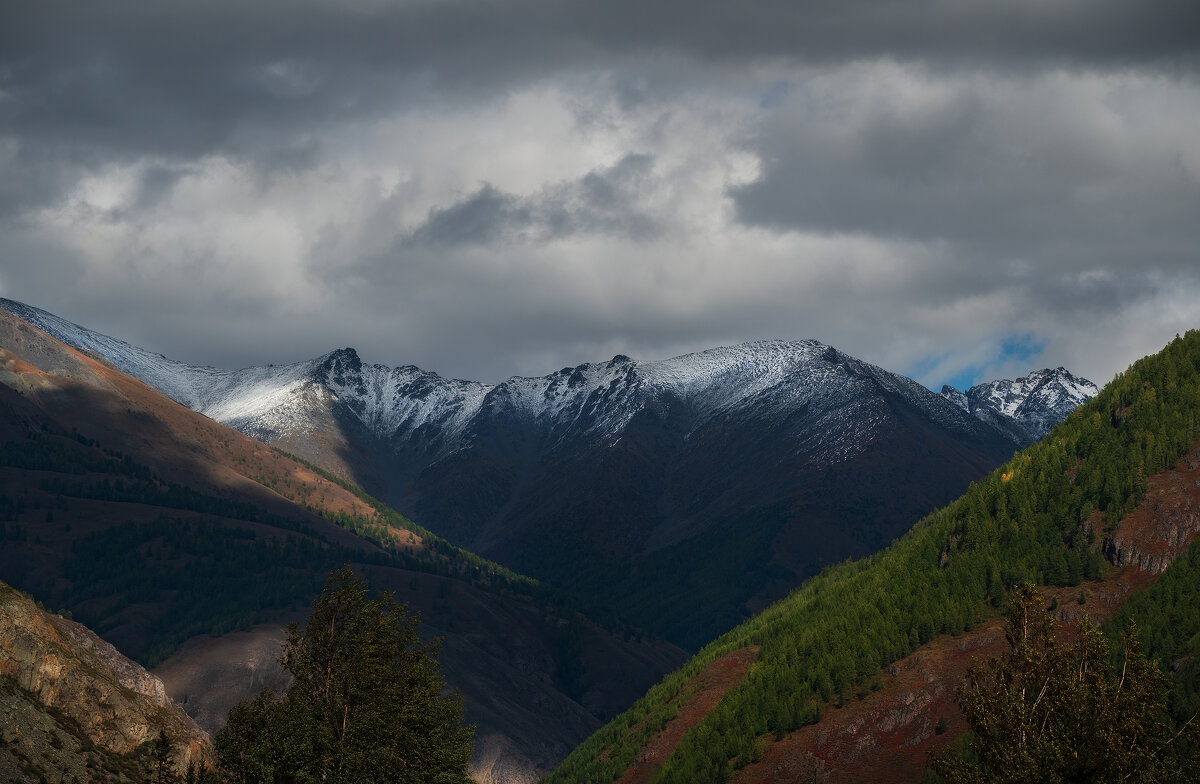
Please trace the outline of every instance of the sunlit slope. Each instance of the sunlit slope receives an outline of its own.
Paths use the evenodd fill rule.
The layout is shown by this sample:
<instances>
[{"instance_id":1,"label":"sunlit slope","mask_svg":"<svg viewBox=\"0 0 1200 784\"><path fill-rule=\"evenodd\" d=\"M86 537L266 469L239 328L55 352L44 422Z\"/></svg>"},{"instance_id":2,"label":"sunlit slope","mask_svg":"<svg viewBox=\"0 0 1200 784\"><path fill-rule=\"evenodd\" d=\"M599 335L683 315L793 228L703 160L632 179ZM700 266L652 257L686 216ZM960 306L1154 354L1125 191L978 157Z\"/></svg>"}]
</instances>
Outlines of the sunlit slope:
<instances>
[{"instance_id":1,"label":"sunlit slope","mask_svg":"<svg viewBox=\"0 0 1200 784\"><path fill-rule=\"evenodd\" d=\"M1134 365L1039 442L975 485L956 502L922 520L900 540L873 557L828 569L758 616L718 639L577 749L548 781L609 782L621 777L644 744L674 715L683 685L712 662L736 650L758 646L757 661L743 681L685 735L654 780L664 782L722 781L758 757L764 737L777 737L820 718L826 700L870 683L881 669L941 633L960 633L991 615L1008 585L1027 580L1054 585L1075 584L1107 569L1099 551L1104 536L1144 493L1147 475L1174 466L1200 438L1200 333L1193 331Z\"/></svg>"}]
</instances>

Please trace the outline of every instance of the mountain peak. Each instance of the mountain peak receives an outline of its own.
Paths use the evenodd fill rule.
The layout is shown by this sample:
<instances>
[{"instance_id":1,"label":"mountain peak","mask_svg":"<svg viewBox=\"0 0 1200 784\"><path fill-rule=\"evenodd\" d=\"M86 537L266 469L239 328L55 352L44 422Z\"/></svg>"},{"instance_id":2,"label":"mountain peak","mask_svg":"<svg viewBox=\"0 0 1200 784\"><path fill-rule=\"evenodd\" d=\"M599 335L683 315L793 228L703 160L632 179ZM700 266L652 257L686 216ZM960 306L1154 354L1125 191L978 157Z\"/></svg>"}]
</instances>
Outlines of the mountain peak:
<instances>
[{"instance_id":1,"label":"mountain peak","mask_svg":"<svg viewBox=\"0 0 1200 784\"><path fill-rule=\"evenodd\" d=\"M325 355L321 363L321 367L330 368L340 367L355 370L360 370L362 366L362 362L360 357L355 349L351 347L337 349Z\"/></svg>"},{"instance_id":2,"label":"mountain peak","mask_svg":"<svg viewBox=\"0 0 1200 784\"><path fill-rule=\"evenodd\" d=\"M396 368L365 364L353 347L340 348L314 360L287 365L231 371L193 367L80 327L45 311L2 298L0 305L64 342L102 356L119 369L150 384L182 404L255 433L258 420L271 419L273 431L291 421L303 428L299 398L310 381L329 388L369 428L387 439L416 428L433 429L448 449L481 409L512 406L524 418L573 427L584 423L599 436L615 433L656 395L667 394L690 400L697 411L711 414L739 406L767 392L793 400L806 399L817 386L847 383L846 377L866 377L911 397L910 381L859 360L817 340L762 339L643 363L620 353L607 362L581 364L540 378L513 378L498 385L449 380L412 366ZM965 393L948 386L939 395L957 409L1000 430L1018 444L1038 439L1078 404L1097 394L1096 386L1061 367L1036 370L1014 380L1004 379L976 385ZM928 412L945 419L946 412Z\"/></svg>"},{"instance_id":3,"label":"mountain peak","mask_svg":"<svg viewBox=\"0 0 1200 784\"><path fill-rule=\"evenodd\" d=\"M1014 437L1036 440L1045 435L1050 428L1078 406L1098 394L1098 387L1089 380L1074 375L1060 366L1032 371L1015 379L1001 379L974 385L964 393L948 385L944 385L940 395L981 420L1007 427L1016 427Z\"/></svg>"}]
</instances>

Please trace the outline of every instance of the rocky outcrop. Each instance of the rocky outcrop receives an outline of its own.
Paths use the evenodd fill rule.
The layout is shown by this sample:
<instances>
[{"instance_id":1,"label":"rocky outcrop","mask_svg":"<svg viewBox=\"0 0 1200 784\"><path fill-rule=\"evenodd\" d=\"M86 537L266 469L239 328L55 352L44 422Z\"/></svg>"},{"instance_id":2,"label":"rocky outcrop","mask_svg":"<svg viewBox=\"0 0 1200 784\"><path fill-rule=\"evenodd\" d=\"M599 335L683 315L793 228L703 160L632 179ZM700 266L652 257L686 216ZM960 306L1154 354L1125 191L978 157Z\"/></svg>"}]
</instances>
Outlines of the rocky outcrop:
<instances>
[{"instance_id":1,"label":"rocky outcrop","mask_svg":"<svg viewBox=\"0 0 1200 784\"><path fill-rule=\"evenodd\" d=\"M120 756L138 750L164 732L171 743L173 763L181 769L211 758L211 744L207 735L167 696L163 683L80 624L42 611L29 597L0 582L0 679L5 697L4 744L10 747L12 757L35 760L64 769L73 769L79 762L69 757L94 749ZM35 715L39 707L46 717Z\"/></svg>"},{"instance_id":2,"label":"rocky outcrop","mask_svg":"<svg viewBox=\"0 0 1200 784\"><path fill-rule=\"evenodd\" d=\"M1179 556L1200 533L1200 447L1188 455L1176 469L1150 477L1146 494L1136 510L1125 518L1116 529L1103 540L1104 556L1117 567L1129 566L1156 575L1163 573L1175 558Z\"/></svg>"}]
</instances>

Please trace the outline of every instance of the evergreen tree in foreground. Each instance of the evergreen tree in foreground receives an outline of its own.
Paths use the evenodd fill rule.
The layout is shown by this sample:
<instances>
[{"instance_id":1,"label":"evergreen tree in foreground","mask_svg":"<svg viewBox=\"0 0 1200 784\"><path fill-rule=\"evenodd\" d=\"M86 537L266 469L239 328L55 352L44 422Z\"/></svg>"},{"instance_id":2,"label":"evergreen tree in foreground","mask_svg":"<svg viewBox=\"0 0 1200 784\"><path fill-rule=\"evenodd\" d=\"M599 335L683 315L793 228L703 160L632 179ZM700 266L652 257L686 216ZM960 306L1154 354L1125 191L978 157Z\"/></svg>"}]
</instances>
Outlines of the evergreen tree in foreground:
<instances>
[{"instance_id":1,"label":"evergreen tree in foreground","mask_svg":"<svg viewBox=\"0 0 1200 784\"><path fill-rule=\"evenodd\" d=\"M295 680L281 696L268 689L254 699L237 705L215 740L221 773L236 784L270 784L276 774L292 774L297 781L333 784L453 784L467 783L466 767L471 751L473 728L462 726L462 701L458 694L442 695L443 683L437 663L438 641L421 645L416 630L419 619L387 593L372 601L363 582L346 565L331 576L303 629L292 623L281 660Z\"/></svg>"},{"instance_id":2,"label":"evergreen tree in foreground","mask_svg":"<svg viewBox=\"0 0 1200 784\"><path fill-rule=\"evenodd\" d=\"M1005 658L973 663L956 699L971 728L966 755L953 748L931 759L933 769L948 784L1046 784L1128 782L1135 784L1200 782L1200 761L1187 759L1185 732L1197 737L1196 721L1176 729L1166 710L1170 683L1153 662L1146 659L1132 631L1126 634L1122 661L1114 672L1109 648L1101 631L1085 617L1075 628L1071 646L1055 640L1056 624L1036 590L1028 585L1014 592L1006 633L1011 649Z\"/></svg>"}]
</instances>

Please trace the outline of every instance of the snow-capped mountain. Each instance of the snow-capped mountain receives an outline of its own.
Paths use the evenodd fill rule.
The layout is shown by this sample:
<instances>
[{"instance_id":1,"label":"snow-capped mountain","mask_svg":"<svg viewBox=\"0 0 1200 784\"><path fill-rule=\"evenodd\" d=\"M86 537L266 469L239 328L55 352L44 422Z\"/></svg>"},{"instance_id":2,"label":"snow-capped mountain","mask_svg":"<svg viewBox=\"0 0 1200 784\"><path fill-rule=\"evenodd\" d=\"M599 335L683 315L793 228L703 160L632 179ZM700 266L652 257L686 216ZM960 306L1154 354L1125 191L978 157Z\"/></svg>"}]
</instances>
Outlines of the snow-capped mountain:
<instances>
[{"instance_id":1,"label":"snow-capped mountain","mask_svg":"<svg viewBox=\"0 0 1200 784\"><path fill-rule=\"evenodd\" d=\"M1054 369L1038 370L1015 380L998 380L975 385L964 393L948 385L943 387L941 395L962 409L984 421L1006 430L1018 443L1035 441L1041 438L1078 406L1097 395L1098 387L1089 380L1075 376L1061 366Z\"/></svg>"},{"instance_id":2,"label":"snow-capped mountain","mask_svg":"<svg viewBox=\"0 0 1200 784\"><path fill-rule=\"evenodd\" d=\"M15 302L0 299L0 305L68 344L84 348L195 410L355 481L449 540L542 579L578 590L684 646L698 645L827 563L865 554L885 544L1029 441L1021 402L980 417L980 410L814 341L760 341L647 363L621 356L536 378L515 378L493 385L447 379L411 366L394 368L364 363L353 349L341 349L305 363L234 371L187 366ZM1021 400L1050 400L1053 386L1035 386ZM1045 404L1045 422L1062 409Z\"/></svg>"},{"instance_id":3,"label":"snow-capped mountain","mask_svg":"<svg viewBox=\"0 0 1200 784\"><path fill-rule=\"evenodd\" d=\"M913 381L858 361L816 341L763 341L715 349L656 362L641 362L619 355L607 362L582 365L539 378L515 377L497 385L447 379L412 366L392 367L363 363L353 348L339 349L313 360L285 365L229 370L185 364L87 329L42 310L1 298L0 305L61 341L93 353L186 406L266 442L313 430L312 406L322 401L343 405L365 431L384 439L420 437L434 446L438 457L457 450L475 420L497 416L522 420L536 426L550 443L584 435L599 442L616 437L636 414L667 398L686 402L694 429L771 392L770 412L782 420L796 406L813 407L831 417L847 397L846 386L869 380L901 396L943 425L964 432L975 428ZM815 459L842 460L868 444L872 424L880 415L861 411L852 428L820 428L806 443Z\"/></svg>"},{"instance_id":4,"label":"snow-capped mountain","mask_svg":"<svg viewBox=\"0 0 1200 784\"><path fill-rule=\"evenodd\" d=\"M974 429L913 381L862 362L815 341L762 341L714 349L656 362L641 362L619 355L607 362L582 365L539 378L515 377L497 385L448 379L413 366L391 367L363 363L352 347L336 350L313 360L285 365L229 370L188 365L82 327L45 311L2 298L0 305L61 341L90 352L186 406L267 442L291 433L312 431L311 408L315 397L343 405L370 434L387 439L418 434L438 445L437 454L455 451L476 418L501 415L525 420L546 431L552 442L583 433L597 440L617 436L634 416L665 397L687 402L695 429L772 391L775 413L781 420L794 407L837 408L851 383L868 379L907 401L944 426L966 432ZM1049 383L1032 384L1038 373L1028 378L972 387L970 406L941 393L966 412L987 406L1024 423L1029 417L1027 401L1048 399ZM823 430L815 451L834 461L847 457L869 440L872 415L861 416L853 431ZM1089 381L1090 395L1079 397L1079 381L1060 368L1058 372L1076 383L1074 398L1062 394L1036 410L1040 422L1063 416L1096 391Z\"/></svg>"}]
</instances>

